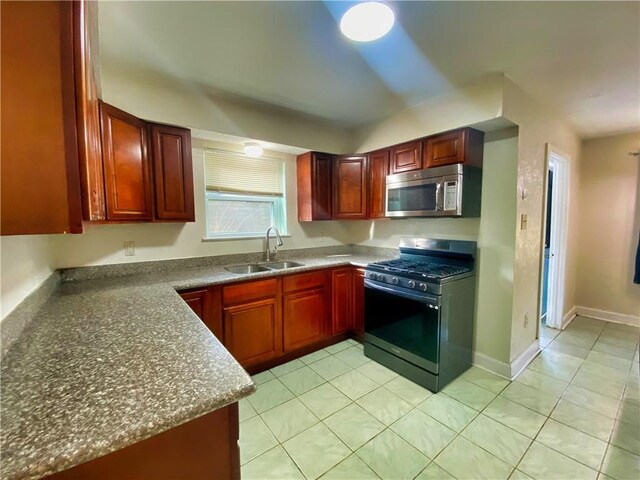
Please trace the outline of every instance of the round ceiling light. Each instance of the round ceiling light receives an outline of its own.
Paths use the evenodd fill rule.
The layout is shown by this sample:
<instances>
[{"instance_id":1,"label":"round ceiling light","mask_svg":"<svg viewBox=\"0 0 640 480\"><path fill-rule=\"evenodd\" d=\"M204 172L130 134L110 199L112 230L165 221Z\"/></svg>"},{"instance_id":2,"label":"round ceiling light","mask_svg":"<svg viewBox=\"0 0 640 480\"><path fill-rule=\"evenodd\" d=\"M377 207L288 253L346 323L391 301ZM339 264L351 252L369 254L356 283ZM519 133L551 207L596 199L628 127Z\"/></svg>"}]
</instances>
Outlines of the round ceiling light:
<instances>
[{"instance_id":1,"label":"round ceiling light","mask_svg":"<svg viewBox=\"0 0 640 480\"><path fill-rule=\"evenodd\" d=\"M389 32L393 25L395 20L395 15L392 9L388 5L378 2L363 2L355 5L345 12L340 22L340 27L343 34L349 39L360 42L366 42L375 40L382 37Z\"/></svg>"},{"instance_id":2,"label":"round ceiling light","mask_svg":"<svg viewBox=\"0 0 640 480\"><path fill-rule=\"evenodd\" d=\"M260 157L263 153L263 149L261 145L255 142L247 142L244 144L244 148L243 150L246 155L252 157Z\"/></svg>"}]
</instances>

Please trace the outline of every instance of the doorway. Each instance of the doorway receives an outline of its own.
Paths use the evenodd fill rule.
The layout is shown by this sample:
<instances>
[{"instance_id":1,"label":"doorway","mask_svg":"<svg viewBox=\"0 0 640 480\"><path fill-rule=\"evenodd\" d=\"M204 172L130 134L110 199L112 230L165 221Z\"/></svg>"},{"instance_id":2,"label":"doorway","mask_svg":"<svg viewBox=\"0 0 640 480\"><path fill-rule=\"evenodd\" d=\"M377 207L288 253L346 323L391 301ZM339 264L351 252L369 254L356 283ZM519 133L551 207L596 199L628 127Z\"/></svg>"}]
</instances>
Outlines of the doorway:
<instances>
[{"instance_id":1,"label":"doorway","mask_svg":"<svg viewBox=\"0 0 640 480\"><path fill-rule=\"evenodd\" d=\"M569 171L569 165L570 157L547 143L547 175L545 199L546 203L542 248L540 299L540 325L560 330L563 326L563 320L566 254L568 231Z\"/></svg>"}]
</instances>

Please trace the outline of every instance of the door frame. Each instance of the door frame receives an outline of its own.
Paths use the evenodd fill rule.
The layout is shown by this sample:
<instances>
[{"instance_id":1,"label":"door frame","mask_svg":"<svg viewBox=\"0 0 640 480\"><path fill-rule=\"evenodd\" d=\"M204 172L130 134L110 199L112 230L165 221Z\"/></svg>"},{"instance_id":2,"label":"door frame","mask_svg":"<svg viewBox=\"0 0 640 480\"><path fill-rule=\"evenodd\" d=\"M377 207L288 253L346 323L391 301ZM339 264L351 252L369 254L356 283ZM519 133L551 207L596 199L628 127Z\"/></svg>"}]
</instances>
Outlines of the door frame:
<instances>
[{"instance_id":1,"label":"door frame","mask_svg":"<svg viewBox=\"0 0 640 480\"><path fill-rule=\"evenodd\" d=\"M559 330L563 328L563 319L568 231L570 168L571 157L547 142L546 147L544 184L543 219L541 233L540 256L540 278L537 321L539 330L542 295L542 288L544 269L544 250L546 227L546 210L548 191L548 173L551 169L554 173L551 203L551 227L549 272L548 285L546 326Z\"/></svg>"}]
</instances>

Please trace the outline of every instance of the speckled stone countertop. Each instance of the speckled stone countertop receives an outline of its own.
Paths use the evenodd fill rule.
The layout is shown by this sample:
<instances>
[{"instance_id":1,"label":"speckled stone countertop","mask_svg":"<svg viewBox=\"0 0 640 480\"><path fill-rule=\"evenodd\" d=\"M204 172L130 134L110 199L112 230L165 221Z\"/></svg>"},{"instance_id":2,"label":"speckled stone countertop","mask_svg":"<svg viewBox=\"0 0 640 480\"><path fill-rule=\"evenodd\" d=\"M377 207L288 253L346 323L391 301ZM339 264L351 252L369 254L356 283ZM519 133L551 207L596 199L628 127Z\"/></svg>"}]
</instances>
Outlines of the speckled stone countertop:
<instances>
[{"instance_id":1,"label":"speckled stone countertop","mask_svg":"<svg viewBox=\"0 0 640 480\"><path fill-rule=\"evenodd\" d=\"M231 274L218 265L212 266L63 283L41 308L2 360L1 411L1 439L2 479L38 478L68 468L127 446L239 400L255 391L255 386L248 375L182 300L176 290L280 275L284 272L262 272L246 275ZM382 255L355 254L350 256L286 257L303 262L304 266L285 270L287 274L340 265L362 265L388 257Z\"/></svg>"}]
</instances>

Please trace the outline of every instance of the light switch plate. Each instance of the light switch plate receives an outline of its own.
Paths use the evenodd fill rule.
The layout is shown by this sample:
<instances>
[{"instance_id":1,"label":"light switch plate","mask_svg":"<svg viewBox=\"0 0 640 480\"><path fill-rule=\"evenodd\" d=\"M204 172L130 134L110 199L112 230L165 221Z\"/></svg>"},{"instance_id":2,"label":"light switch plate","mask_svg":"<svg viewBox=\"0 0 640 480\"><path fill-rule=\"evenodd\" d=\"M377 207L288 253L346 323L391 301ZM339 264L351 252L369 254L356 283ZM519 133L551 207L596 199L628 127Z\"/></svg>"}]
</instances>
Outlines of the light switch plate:
<instances>
[{"instance_id":1,"label":"light switch plate","mask_svg":"<svg viewBox=\"0 0 640 480\"><path fill-rule=\"evenodd\" d=\"M135 254L135 245L134 241L125 241L124 244L124 250L125 256L134 256Z\"/></svg>"}]
</instances>

